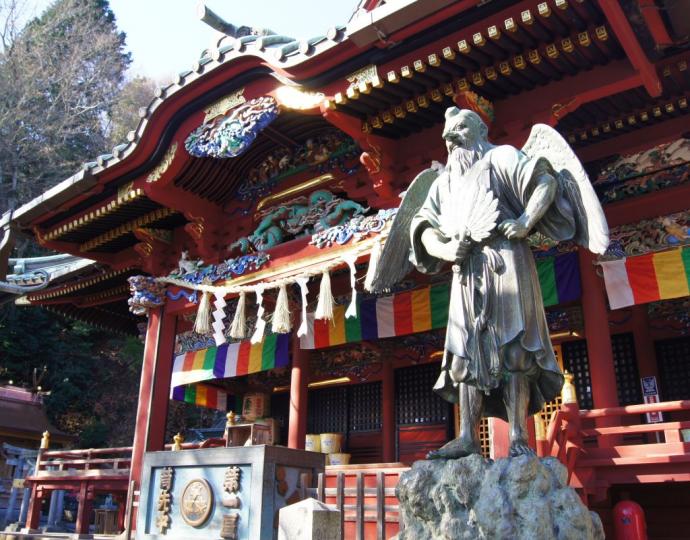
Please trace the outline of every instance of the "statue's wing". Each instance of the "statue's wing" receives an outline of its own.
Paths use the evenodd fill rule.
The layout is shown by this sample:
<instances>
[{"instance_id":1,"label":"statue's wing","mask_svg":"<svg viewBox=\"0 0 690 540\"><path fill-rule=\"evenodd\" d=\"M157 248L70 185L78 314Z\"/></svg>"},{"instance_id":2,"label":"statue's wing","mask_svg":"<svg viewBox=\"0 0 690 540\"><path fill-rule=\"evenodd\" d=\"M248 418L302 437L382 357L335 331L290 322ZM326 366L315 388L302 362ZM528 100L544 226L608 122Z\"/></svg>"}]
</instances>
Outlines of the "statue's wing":
<instances>
[{"instance_id":1,"label":"statue's wing","mask_svg":"<svg viewBox=\"0 0 690 540\"><path fill-rule=\"evenodd\" d=\"M584 168L570 146L556 130L545 124L535 124L532 129L528 139L522 149L524 153L533 158L542 157L548 159L557 174L557 179L561 188L573 206L577 228L574 240L594 253L602 254L606 251L609 241L609 234L607 222L601 205Z\"/></svg>"},{"instance_id":2,"label":"statue's wing","mask_svg":"<svg viewBox=\"0 0 690 540\"><path fill-rule=\"evenodd\" d=\"M413 218L422 206L433 183L439 174L438 170L429 168L417 175L408 188L392 224L387 238L383 247L380 259L376 267L376 272L372 281L371 292L383 292L402 280L414 268L409 259L411 246L410 237L410 227Z\"/></svg>"}]
</instances>

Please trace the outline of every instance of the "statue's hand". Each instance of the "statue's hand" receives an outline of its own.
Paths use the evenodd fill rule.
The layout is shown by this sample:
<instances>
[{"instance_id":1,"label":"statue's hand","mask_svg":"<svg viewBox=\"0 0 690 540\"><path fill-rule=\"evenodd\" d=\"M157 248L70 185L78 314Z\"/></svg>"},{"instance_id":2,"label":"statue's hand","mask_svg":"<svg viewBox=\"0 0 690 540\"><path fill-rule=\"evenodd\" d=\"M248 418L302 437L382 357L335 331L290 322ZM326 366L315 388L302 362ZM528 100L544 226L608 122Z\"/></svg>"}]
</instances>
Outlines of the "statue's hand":
<instances>
[{"instance_id":1,"label":"statue's hand","mask_svg":"<svg viewBox=\"0 0 690 540\"><path fill-rule=\"evenodd\" d=\"M527 237L529 233L529 229L521 217L517 219L509 219L502 222L498 227L499 231L508 239L523 239Z\"/></svg>"},{"instance_id":2,"label":"statue's hand","mask_svg":"<svg viewBox=\"0 0 690 540\"><path fill-rule=\"evenodd\" d=\"M471 240L461 239L459 236L449 239L444 236L438 231L431 228L427 228L422 235L422 242L430 255L439 259L454 263L459 263L465 258L471 249Z\"/></svg>"}]
</instances>

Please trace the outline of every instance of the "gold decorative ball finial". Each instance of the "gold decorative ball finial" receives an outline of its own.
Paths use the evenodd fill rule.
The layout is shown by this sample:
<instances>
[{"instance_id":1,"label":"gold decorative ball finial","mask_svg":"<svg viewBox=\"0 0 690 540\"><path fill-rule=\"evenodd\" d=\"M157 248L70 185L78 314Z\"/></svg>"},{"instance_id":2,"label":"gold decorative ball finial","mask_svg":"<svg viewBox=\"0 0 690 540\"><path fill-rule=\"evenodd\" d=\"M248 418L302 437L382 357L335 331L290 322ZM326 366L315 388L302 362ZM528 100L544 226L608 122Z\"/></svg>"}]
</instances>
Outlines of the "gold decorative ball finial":
<instances>
[{"instance_id":1,"label":"gold decorative ball finial","mask_svg":"<svg viewBox=\"0 0 690 540\"><path fill-rule=\"evenodd\" d=\"M173 446L173 451L178 451L182 450L182 446L181 445L184 441L184 437L178 432L173 438L174 443Z\"/></svg>"},{"instance_id":2,"label":"gold decorative ball finial","mask_svg":"<svg viewBox=\"0 0 690 540\"><path fill-rule=\"evenodd\" d=\"M42 437L40 444L40 449L48 449L50 444L50 434L47 430L43 432Z\"/></svg>"},{"instance_id":3,"label":"gold decorative ball finial","mask_svg":"<svg viewBox=\"0 0 690 540\"><path fill-rule=\"evenodd\" d=\"M227 422L227 426L231 426L236 424L236 416L234 412L235 411L230 411L226 414Z\"/></svg>"},{"instance_id":4,"label":"gold decorative ball finial","mask_svg":"<svg viewBox=\"0 0 690 540\"><path fill-rule=\"evenodd\" d=\"M564 373L564 377L565 381L561 392L562 402L564 404L570 404L577 403L576 389L573 383L574 376L566 370Z\"/></svg>"}]
</instances>

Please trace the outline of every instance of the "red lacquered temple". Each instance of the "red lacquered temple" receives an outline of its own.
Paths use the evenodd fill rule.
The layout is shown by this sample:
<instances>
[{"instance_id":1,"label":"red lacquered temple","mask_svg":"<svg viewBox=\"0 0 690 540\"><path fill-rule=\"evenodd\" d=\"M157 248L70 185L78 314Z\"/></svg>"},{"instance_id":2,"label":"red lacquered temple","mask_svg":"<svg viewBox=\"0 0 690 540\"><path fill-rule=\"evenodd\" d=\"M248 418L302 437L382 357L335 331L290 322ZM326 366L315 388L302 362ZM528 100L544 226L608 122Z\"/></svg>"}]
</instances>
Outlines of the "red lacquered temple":
<instances>
[{"instance_id":1,"label":"red lacquered temple","mask_svg":"<svg viewBox=\"0 0 690 540\"><path fill-rule=\"evenodd\" d=\"M24 294L23 301L130 334L146 321L146 340L135 435L130 449L41 451L26 529L39 527L41 501L60 488L80 493L77 532L88 534L94 494L112 492L122 501L118 525L129 531L133 526L144 452L163 449L169 399L240 413L258 399L275 444L302 449L309 434L341 433L342 447L331 460L349 459L348 465L330 465L319 481L316 496L343 507L345 538L389 538L399 530L394 488L400 471L455 436L457 410L431 392L440 365L448 303L448 273L432 277L413 272L393 291L376 297L363 288L369 264L385 238L402 193L419 172L447 155L441 136L445 109L454 104L476 110L489 123L491 142L521 147L536 122L560 131L583 163L606 212L612 243L603 257L535 235L531 237L554 347L569 377L561 397L533 419L532 443L540 455L555 455L568 467L569 481L589 507L600 514L609 537L622 530L612 510L622 500L636 501L643 511L649 538L685 538L690 527L690 198L690 143L688 125L690 9L673 0L484 0L387 2L364 0L347 23L307 41L231 26L207 10L203 16L220 32L195 65L158 90L129 139L37 199L3 218L4 239L0 249L6 261L15 234L31 235L45 248L97 261L59 283ZM485 454L494 457L506 456L507 430L504 422L491 420L483 425ZM60 460L71 460L74 466L53 470ZM202 445L224 444L218 437Z\"/></svg>"}]
</instances>

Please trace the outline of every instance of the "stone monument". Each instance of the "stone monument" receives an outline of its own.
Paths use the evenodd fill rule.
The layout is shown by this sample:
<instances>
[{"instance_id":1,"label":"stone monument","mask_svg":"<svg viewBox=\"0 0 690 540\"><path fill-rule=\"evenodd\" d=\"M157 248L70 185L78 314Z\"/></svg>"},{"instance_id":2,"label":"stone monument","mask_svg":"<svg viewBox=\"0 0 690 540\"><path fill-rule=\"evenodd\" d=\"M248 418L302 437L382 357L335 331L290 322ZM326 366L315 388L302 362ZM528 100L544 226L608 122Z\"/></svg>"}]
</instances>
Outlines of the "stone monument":
<instances>
[{"instance_id":1,"label":"stone monument","mask_svg":"<svg viewBox=\"0 0 690 540\"><path fill-rule=\"evenodd\" d=\"M437 273L451 264L451 297L441 374L433 390L448 401L460 404L460 436L426 456L430 459L468 461L417 464L407 476L401 478L400 491L404 515L415 523L440 516L434 534L417 538L480 537L496 516L490 504L505 500L506 522L500 531L489 532L487 538L551 538L562 537L595 538L598 530L593 524L564 533L555 508L544 516L539 509L552 508L552 500L567 500L576 511L577 494L565 485L554 464L540 463L529 446L525 419L559 394L564 380L556 361L549 336L537 272L527 237L535 231L557 242L571 240L599 254L608 247L608 229L602 208L581 164L565 140L550 126L535 124L523 149L490 144L487 127L479 114L452 106L446 111L443 135L448 152L448 163L420 173L407 190L384 247L372 285L374 292L388 289L414 267L425 273ZM510 456L520 460L489 463L480 459L479 424L483 416L499 417L509 422ZM453 489L445 479L454 473L479 475L497 490L493 499L482 484L460 477ZM535 531L524 529L522 520L534 521L538 516L551 522L551 535L532 536ZM514 513L525 493L541 500L532 513ZM444 523L452 522L453 535L443 532ZM472 490L459 498L453 495L454 490ZM415 497L407 485L422 491ZM521 476L522 465L531 470Z\"/></svg>"}]
</instances>

